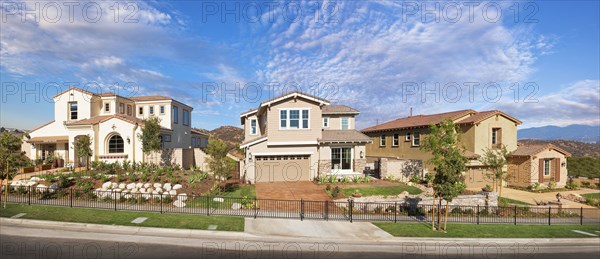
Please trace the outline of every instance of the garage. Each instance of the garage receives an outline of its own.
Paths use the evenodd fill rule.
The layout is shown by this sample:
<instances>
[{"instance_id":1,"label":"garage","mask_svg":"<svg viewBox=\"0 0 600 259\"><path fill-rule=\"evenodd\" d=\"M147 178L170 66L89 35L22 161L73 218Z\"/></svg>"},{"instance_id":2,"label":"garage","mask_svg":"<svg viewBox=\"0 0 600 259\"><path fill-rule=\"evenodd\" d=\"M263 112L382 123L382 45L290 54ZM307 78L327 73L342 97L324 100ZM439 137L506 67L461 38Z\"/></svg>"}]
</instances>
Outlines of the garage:
<instances>
[{"instance_id":1,"label":"garage","mask_svg":"<svg viewBox=\"0 0 600 259\"><path fill-rule=\"evenodd\" d=\"M305 181L310 181L310 156L306 155L280 155L276 156L256 156L255 168L256 172L256 182L281 182L286 181L290 182Z\"/></svg>"}]
</instances>

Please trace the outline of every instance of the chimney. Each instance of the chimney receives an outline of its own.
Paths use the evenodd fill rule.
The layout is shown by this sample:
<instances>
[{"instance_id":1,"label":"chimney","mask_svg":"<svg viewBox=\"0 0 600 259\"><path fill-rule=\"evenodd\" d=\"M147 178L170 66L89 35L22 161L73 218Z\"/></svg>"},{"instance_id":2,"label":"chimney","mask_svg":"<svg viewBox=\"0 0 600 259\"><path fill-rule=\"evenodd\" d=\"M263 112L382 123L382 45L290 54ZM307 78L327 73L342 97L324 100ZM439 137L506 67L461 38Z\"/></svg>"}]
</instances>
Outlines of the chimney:
<instances>
[{"instance_id":1,"label":"chimney","mask_svg":"<svg viewBox=\"0 0 600 259\"><path fill-rule=\"evenodd\" d=\"M413 115L413 107L410 107L409 117L412 117Z\"/></svg>"}]
</instances>

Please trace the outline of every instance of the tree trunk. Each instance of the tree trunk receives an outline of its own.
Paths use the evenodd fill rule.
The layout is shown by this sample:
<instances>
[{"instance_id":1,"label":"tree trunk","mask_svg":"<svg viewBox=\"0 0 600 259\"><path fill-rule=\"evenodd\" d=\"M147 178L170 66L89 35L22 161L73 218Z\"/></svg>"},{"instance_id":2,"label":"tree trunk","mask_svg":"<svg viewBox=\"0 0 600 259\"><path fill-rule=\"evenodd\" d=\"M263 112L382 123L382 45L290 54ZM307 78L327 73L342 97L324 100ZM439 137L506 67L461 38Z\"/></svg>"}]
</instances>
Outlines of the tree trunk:
<instances>
[{"instance_id":1,"label":"tree trunk","mask_svg":"<svg viewBox=\"0 0 600 259\"><path fill-rule=\"evenodd\" d=\"M438 207L439 205L438 210L438 217L437 219L438 229L437 229L439 233L441 230L441 209L442 201L442 197L440 194L439 198Z\"/></svg>"},{"instance_id":2,"label":"tree trunk","mask_svg":"<svg viewBox=\"0 0 600 259\"><path fill-rule=\"evenodd\" d=\"M6 187L4 189L5 194L4 192L5 197L4 202L3 208L4 207L5 209L7 205L8 193L9 189L8 178L8 174L6 177Z\"/></svg>"},{"instance_id":3,"label":"tree trunk","mask_svg":"<svg viewBox=\"0 0 600 259\"><path fill-rule=\"evenodd\" d=\"M450 202L446 201L446 209L445 214L444 227L444 231L448 230L447 229L448 213L449 213L448 211L449 207L449 203Z\"/></svg>"},{"instance_id":4,"label":"tree trunk","mask_svg":"<svg viewBox=\"0 0 600 259\"><path fill-rule=\"evenodd\" d=\"M435 191L433 196L432 203L432 213L431 211L432 219L432 231L435 231L435 206L436 196Z\"/></svg>"}]
</instances>

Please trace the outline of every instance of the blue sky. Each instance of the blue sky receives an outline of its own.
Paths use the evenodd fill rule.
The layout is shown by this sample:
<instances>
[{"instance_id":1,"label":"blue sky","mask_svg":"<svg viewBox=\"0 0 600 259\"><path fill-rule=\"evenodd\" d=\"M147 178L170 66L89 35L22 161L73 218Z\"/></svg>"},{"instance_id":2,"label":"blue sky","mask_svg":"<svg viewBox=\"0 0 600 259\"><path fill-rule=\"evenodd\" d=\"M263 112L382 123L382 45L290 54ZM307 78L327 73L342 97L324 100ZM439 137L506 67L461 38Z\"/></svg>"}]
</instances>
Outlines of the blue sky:
<instances>
[{"instance_id":1,"label":"blue sky","mask_svg":"<svg viewBox=\"0 0 600 259\"><path fill-rule=\"evenodd\" d=\"M467 108L479 110L500 109L522 120L522 128L549 125L600 124L600 7L598 1L479 2L475 7L463 2L338 1L334 2L170 1L104 2L82 1L69 12L68 5L47 6L47 2L3 1L0 45L2 96L0 103L0 126L30 129L53 119L53 104L47 100L59 90L78 84L95 92L114 91L126 96L159 94L171 96L194 107L193 127L212 129L224 125L239 126L239 113L257 106L259 102L286 91L298 89L362 110L356 126L362 128L408 114L411 106L416 114L427 114Z\"/></svg>"}]
</instances>

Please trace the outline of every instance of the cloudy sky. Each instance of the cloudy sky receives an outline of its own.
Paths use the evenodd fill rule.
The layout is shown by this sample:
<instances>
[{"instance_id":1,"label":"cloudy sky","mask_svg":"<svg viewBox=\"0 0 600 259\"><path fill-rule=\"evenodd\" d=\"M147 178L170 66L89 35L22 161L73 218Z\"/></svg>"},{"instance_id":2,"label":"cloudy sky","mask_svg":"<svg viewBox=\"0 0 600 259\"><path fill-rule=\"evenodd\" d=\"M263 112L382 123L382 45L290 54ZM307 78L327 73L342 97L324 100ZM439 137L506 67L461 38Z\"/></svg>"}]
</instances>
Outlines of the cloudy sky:
<instances>
[{"instance_id":1,"label":"cloudy sky","mask_svg":"<svg viewBox=\"0 0 600 259\"><path fill-rule=\"evenodd\" d=\"M398 117L407 116L412 106L414 114L428 114L460 109L500 109L522 120L522 128L550 125L600 124L600 100L599 5L598 1L479 2L339 1L335 2L167 1L90 1L70 2L2 1L2 21L0 33L0 69L2 86L0 126L30 129L53 119L53 105L50 97L70 86L78 86L96 92L113 91L125 96L157 94L171 96L194 107L193 127L212 129L224 125L239 125L239 113L257 106L261 101L290 90L302 90L362 110L356 126L362 128Z\"/></svg>"}]
</instances>

